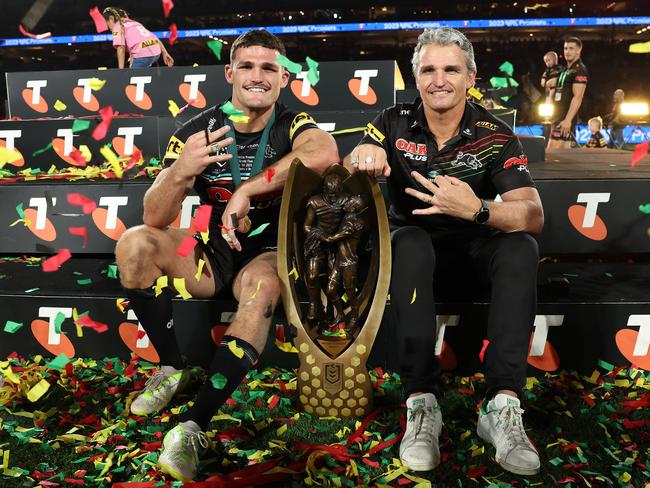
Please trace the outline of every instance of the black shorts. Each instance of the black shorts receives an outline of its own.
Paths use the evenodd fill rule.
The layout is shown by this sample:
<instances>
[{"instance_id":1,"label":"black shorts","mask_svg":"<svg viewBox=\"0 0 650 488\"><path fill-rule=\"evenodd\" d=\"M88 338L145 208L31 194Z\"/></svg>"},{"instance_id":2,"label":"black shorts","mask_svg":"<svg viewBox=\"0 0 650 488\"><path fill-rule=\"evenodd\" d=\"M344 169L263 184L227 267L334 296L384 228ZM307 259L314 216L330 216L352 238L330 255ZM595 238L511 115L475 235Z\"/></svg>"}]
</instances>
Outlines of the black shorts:
<instances>
[{"instance_id":1,"label":"black shorts","mask_svg":"<svg viewBox=\"0 0 650 488\"><path fill-rule=\"evenodd\" d=\"M571 141L575 140L575 136L576 126L575 121L572 123L570 132L568 136L562 136L559 128L558 127L560 123L561 123L563 119L556 121L552 123L551 127L550 139L554 140L567 141Z\"/></svg>"},{"instance_id":2,"label":"black shorts","mask_svg":"<svg viewBox=\"0 0 650 488\"><path fill-rule=\"evenodd\" d=\"M277 251L277 233L267 232L250 238L238 233L237 237L243 247L241 252L231 249L219 233L217 238L210 238L207 244L203 242L200 233L194 236L210 264L213 274L215 285L215 295L230 286L241 269L256 257L264 253Z\"/></svg>"}]
</instances>

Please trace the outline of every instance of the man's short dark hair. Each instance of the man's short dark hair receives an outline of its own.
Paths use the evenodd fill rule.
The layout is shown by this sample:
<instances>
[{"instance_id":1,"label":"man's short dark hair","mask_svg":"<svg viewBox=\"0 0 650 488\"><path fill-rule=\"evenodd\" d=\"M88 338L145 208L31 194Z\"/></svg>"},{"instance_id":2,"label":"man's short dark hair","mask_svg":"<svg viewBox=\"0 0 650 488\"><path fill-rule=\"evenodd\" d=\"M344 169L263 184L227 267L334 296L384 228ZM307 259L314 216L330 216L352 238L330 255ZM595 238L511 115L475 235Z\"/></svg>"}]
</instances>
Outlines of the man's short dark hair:
<instances>
[{"instance_id":1,"label":"man's short dark hair","mask_svg":"<svg viewBox=\"0 0 650 488\"><path fill-rule=\"evenodd\" d=\"M277 50L281 55L286 55L286 50L284 45L278 37L264 29L256 29L254 30L250 30L239 36L232 45L230 52L230 62L233 63L236 50L242 48L256 46Z\"/></svg>"},{"instance_id":2,"label":"man's short dark hair","mask_svg":"<svg viewBox=\"0 0 650 488\"><path fill-rule=\"evenodd\" d=\"M570 38L566 38L564 42L567 43L572 43L576 44L579 48L582 48L582 41L577 37L568 37Z\"/></svg>"}]
</instances>

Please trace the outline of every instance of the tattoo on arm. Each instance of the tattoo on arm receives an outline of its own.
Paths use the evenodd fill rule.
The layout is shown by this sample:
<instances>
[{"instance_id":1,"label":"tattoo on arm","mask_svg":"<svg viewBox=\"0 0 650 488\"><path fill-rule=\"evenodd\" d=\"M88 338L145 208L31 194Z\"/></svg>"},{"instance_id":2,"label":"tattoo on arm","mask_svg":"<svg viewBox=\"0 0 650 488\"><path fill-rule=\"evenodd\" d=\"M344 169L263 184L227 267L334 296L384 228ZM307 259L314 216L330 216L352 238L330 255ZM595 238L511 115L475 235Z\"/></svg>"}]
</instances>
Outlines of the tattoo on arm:
<instances>
[{"instance_id":1,"label":"tattoo on arm","mask_svg":"<svg viewBox=\"0 0 650 488\"><path fill-rule=\"evenodd\" d=\"M271 317L273 313L273 308L271 303L270 302L264 314L264 317L267 318L271 318Z\"/></svg>"}]
</instances>

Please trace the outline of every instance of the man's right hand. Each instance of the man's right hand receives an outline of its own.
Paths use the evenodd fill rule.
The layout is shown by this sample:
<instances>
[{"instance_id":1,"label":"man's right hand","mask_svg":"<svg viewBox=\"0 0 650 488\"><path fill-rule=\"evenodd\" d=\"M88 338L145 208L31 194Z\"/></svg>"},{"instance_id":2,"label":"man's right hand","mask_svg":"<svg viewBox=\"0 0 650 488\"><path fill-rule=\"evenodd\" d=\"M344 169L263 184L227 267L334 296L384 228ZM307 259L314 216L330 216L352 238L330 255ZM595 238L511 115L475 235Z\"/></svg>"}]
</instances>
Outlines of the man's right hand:
<instances>
[{"instance_id":1,"label":"man's right hand","mask_svg":"<svg viewBox=\"0 0 650 488\"><path fill-rule=\"evenodd\" d=\"M181 176L188 179L194 178L203 172L208 165L215 163L219 163L232 159L231 153L222 154L218 154L219 150L230 145L234 140L230 137L220 140L230 130L230 126L224 126L210 133L205 130L193 134L187 139L179 157L172 167Z\"/></svg>"},{"instance_id":2,"label":"man's right hand","mask_svg":"<svg viewBox=\"0 0 650 488\"><path fill-rule=\"evenodd\" d=\"M351 152L350 160L352 167L357 170L365 172L373 176L383 176L388 177L392 171L388 163L386 151L381 147L371 144L360 144Z\"/></svg>"}]
</instances>

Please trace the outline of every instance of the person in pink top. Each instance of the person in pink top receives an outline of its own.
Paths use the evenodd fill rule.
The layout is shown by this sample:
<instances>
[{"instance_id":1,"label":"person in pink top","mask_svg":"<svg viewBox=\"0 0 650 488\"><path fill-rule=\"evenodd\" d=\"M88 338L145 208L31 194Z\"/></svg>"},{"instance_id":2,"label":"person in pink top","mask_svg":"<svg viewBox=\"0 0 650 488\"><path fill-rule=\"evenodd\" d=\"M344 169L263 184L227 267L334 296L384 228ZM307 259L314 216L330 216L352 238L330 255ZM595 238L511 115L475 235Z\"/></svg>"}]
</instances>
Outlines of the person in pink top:
<instances>
[{"instance_id":1,"label":"person in pink top","mask_svg":"<svg viewBox=\"0 0 650 488\"><path fill-rule=\"evenodd\" d=\"M129 18L127 11L114 7L106 7L103 11L103 15L113 34L113 45L117 51L118 67L121 69L125 67L126 51L129 55L129 68L144 68L149 67L158 60L162 52L163 60L167 66L173 66L174 61L156 35L151 32L140 23Z\"/></svg>"}]
</instances>

